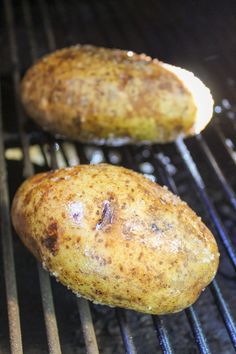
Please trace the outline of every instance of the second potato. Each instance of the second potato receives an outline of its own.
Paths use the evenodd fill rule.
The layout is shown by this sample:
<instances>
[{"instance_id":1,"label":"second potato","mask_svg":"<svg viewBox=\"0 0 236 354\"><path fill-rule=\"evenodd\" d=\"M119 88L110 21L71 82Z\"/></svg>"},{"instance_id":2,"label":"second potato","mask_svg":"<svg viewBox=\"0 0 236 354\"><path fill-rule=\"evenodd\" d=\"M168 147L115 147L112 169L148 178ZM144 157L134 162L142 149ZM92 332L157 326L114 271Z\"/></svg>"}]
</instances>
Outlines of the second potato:
<instances>
[{"instance_id":1,"label":"second potato","mask_svg":"<svg viewBox=\"0 0 236 354\"><path fill-rule=\"evenodd\" d=\"M88 142L106 143L114 145L126 143L151 142L164 143L176 140L180 136L188 136L199 133L208 123L212 115L213 101L210 92L205 85L190 72L180 68L162 63L143 54L139 55L129 51L80 45L60 50L46 56L29 69L22 81L21 92L23 104L27 113L41 126L45 129L73 139Z\"/></svg>"}]
</instances>

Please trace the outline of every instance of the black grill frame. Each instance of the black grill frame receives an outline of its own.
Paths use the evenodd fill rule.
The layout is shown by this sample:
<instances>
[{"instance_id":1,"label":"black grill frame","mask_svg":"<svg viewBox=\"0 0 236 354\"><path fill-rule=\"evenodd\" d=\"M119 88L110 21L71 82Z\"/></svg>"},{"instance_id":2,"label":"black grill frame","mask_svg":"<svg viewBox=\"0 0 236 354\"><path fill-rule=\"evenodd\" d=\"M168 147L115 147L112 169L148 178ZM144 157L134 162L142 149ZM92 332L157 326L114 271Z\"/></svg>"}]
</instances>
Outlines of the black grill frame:
<instances>
[{"instance_id":1,"label":"black grill frame","mask_svg":"<svg viewBox=\"0 0 236 354\"><path fill-rule=\"evenodd\" d=\"M0 187L1 217L1 227L4 267L9 321L11 349L13 353L23 353L22 345L20 319L12 240L9 212L9 201L7 181L7 173L4 154L4 143L7 139L3 131L1 115L0 124L0 165L1 183ZM4 6L9 43L12 68L12 77L14 85L15 102L18 122L20 143L23 152L24 176L29 178L34 172L29 153L30 138L25 129L26 118L20 104L19 95L19 87L21 72L15 30L14 9L10 1L4 0ZM235 249L208 193L207 188L197 166L187 145L184 141L178 141L175 145L190 177L200 197L201 201L208 210L207 217L214 226L219 239L222 243L234 268L236 268L236 256ZM55 353L61 353L60 342L49 275L38 265L39 277L42 301L47 334L49 351ZM236 210L236 201L234 192L207 143L206 139L201 134L194 138L208 161L210 168L213 168L227 199ZM98 349L89 304L86 300L78 298L77 302L81 320L86 347L88 353L97 353ZM214 279L210 287L234 348L236 348L236 329L233 317L217 281ZM196 310L193 306L186 310L186 314L192 329L195 340L201 353L211 353L210 349ZM116 314L120 327L126 353L137 353L126 317L126 310L117 309ZM53 51L57 48L47 4L45 1L38 1L38 6L42 15L48 50ZM37 59L37 44L34 37L33 24L28 0L23 0L22 5L30 48L32 63ZM151 160L163 183L167 185L172 191L178 194L178 190L172 177L164 165L154 157L155 152L160 152L162 148L158 145L150 148L152 156ZM167 329L161 317L153 315L153 321L163 353L174 353ZM146 51L152 52L151 44L145 31L132 17L132 11L128 2L122 1L122 5L133 24L137 33L141 34L140 41L147 40ZM131 45L112 5L108 1L109 12L117 26L121 42L125 45ZM91 11L95 11L98 27L108 46L113 46L111 37L99 20L99 11L96 3L92 0ZM120 149L129 167L138 170L138 164L135 160L132 153L133 147L125 147ZM50 168L57 168L56 147L56 139L46 136L46 139L50 139ZM232 158L232 153L226 145L226 138L218 123L213 127ZM78 144L78 154L82 163L89 163L81 144ZM105 147L102 149L108 163L109 161L109 148ZM58 6L66 6L62 2L58 2ZM179 36L185 36L184 31Z\"/></svg>"}]
</instances>

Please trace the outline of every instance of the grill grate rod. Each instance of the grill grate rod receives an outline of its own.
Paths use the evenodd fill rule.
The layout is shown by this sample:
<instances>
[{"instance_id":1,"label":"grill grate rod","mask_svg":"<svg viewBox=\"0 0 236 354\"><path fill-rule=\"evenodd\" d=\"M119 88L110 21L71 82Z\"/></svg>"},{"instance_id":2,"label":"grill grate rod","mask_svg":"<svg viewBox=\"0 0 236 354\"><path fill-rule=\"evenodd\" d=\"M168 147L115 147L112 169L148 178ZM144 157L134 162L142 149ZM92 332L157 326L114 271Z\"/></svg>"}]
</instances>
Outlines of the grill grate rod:
<instances>
[{"instance_id":1,"label":"grill grate rod","mask_svg":"<svg viewBox=\"0 0 236 354\"><path fill-rule=\"evenodd\" d=\"M116 308L116 314L120 328L120 329L122 336L122 337L126 351L127 354L135 354L137 353L136 349L134 345L133 338L132 338L128 322L127 321L125 311L118 308Z\"/></svg>"},{"instance_id":2,"label":"grill grate rod","mask_svg":"<svg viewBox=\"0 0 236 354\"><path fill-rule=\"evenodd\" d=\"M95 333L93 325L92 318L88 302L85 300L77 299L77 303L80 315L82 326L86 347L88 353L95 354L99 352L98 349ZM37 58L37 49L36 42L34 38L33 29L30 11L29 7L28 0L24 0L24 14L26 22L27 32L29 39L30 46L31 50L32 59L33 63ZM39 1L38 3L41 11L49 49L51 51L55 50L56 47L55 40L52 30L50 21L47 9L44 1ZM50 146L51 168L58 168L57 162L56 160L55 151L53 147L53 143L51 143Z\"/></svg>"},{"instance_id":3,"label":"grill grate rod","mask_svg":"<svg viewBox=\"0 0 236 354\"><path fill-rule=\"evenodd\" d=\"M83 333L86 347L86 350L88 354L97 354L99 353L95 332L92 317L89 303L86 299L82 298L77 298L76 300L78 309L79 311L82 328ZM50 146L50 157L51 161L50 165L51 169L57 169L58 167L57 159L56 154L55 143L53 137L49 136Z\"/></svg>"},{"instance_id":4,"label":"grill grate rod","mask_svg":"<svg viewBox=\"0 0 236 354\"><path fill-rule=\"evenodd\" d=\"M210 351L204 334L203 333L202 327L197 315L193 307L194 306L192 306L185 310L185 312L188 318L194 334L195 339L199 347L201 353L204 354L208 354L212 352Z\"/></svg>"},{"instance_id":5,"label":"grill grate rod","mask_svg":"<svg viewBox=\"0 0 236 354\"><path fill-rule=\"evenodd\" d=\"M202 178L194 161L193 160L189 150L183 141L184 140L178 140L176 144L177 149L179 152L186 167L194 181L198 191L201 199L204 205L206 206L211 219L216 227L217 231L227 252L234 267L236 270L236 253L230 239L223 226L211 201L208 196L206 190L204 182Z\"/></svg>"},{"instance_id":6,"label":"grill grate rod","mask_svg":"<svg viewBox=\"0 0 236 354\"><path fill-rule=\"evenodd\" d=\"M24 167L24 176L28 177L33 174L33 167L30 160L29 155L29 149L28 140L23 128L24 118L18 98L20 77L19 62L18 58L15 34L14 29L14 20L13 15L12 6L11 2L6 0L5 5L7 24L9 35L9 39L13 69L14 88L15 94L15 98L18 120L19 124L19 128L21 143L23 151ZM52 297L51 285L49 279L49 275L40 267L38 267L41 293L44 313L45 323L47 331L48 341L50 353L57 354L61 353L58 331L55 313Z\"/></svg>"},{"instance_id":7,"label":"grill grate rod","mask_svg":"<svg viewBox=\"0 0 236 354\"><path fill-rule=\"evenodd\" d=\"M99 353L98 347L97 344L96 337L93 324L91 313L88 301L82 298L81 299L77 299L77 304L80 315L80 319L81 319L83 333L87 350L87 354L95 354Z\"/></svg>"},{"instance_id":8,"label":"grill grate rod","mask_svg":"<svg viewBox=\"0 0 236 354\"><path fill-rule=\"evenodd\" d=\"M213 295L218 308L224 321L231 340L234 347L236 348L236 344L235 340L236 336L236 328L235 323L230 310L228 307L228 305L224 299L219 286L215 278L211 284L210 283L210 288ZM176 194L178 194L178 192L177 188L173 189L166 179L165 183L168 187L169 188ZM174 179L170 175L169 177L170 181ZM153 161L154 163L155 159L153 156ZM164 165L163 164L163 168L166 169Z\"/></svg>"},{"instance_id":9,"label":"grill grate rod","mask_svg":"<svg viewBox=\"0 0 236 354\"><path fill-rule=\"evenodd\" d=\"M154 325L157 333L160 345L164 354L173 354L174 352L171 345L166 327L164 324L163 320L158 316L152 316Z\"/></svg>"},{"instance_id":10,"label":"grill grate rod","mask_svg":"<svg viewBox=\"0 0 236 354\"><path fill-rule=\"evenodd\" d=\"M11 348L11 352L15 354L19 354L23 353L22 342L19 308L17 290L14 258L12 237L11 228L9 206L9 200L7 182L7 172L4 154L3 132L2 119L1 90L0 86L0 212L1 226L2 244L3 254L4 274L7 298L8 313L9 321L10 340Z\"/></svg>"},{"instance_id":11,"label":"grill grate rod","mask_svg":"<svg viewBox=\"0 0 236 354\"><path fill-rule=\"evenodd\" d=\"M218 284L216 280L213 280L213 281L210 286L213 295L217 304L222 317L224 321L231 340L234 347L236 350L236 327L234 319L233 319L230 311L227 304L224 299Z\"/></svg>"},{"instance_id":12,"label":"grill grate rod","mask_svg":"<svg viewBox=\"0 0 236 354\"><path fill-rule=\"evenodd\" d=\"M217 279L214 279L210 286L210 287L218 308L224 321L231 340L235 348L236 348L235 337L236 339L236 328L234 320L226 302L222 294L219 286L216 280ZM177 188L173 189L171 187L166 180L166 185L176 194L178 194ZM171 181L173 179L170 175L169 177ZM155 161L155 158L153 158L153 161ZM162 167L165 168L165 166ZM187 314L190 315L192 314Z\"/></svg>"},{"instance_id":13,"label":"grill grate rod","mask_svg":"<svg viewBox=\"0 0 236 354\"><path fill-rule=\"evenodd\" d=\"M214 126L215 131L223 145L225 149L228 153L231 159L234 163L235 165L236 163L236 155L235 153L229 146L226 142L226 138L225 136L221 130L218 123Z\"/></svg>"},{"instance_id":14,"label":"grill grate rod","mask_svg":"<svg viewBox=\"0 0 236 354\"><path fill-rule=\"evenodd\" d=\"M228 183L217 162L207 144L201 134L199 134L196 138L202 150L207 157L209 163L213 170L217 176L221 184L221 185L225 192L234 209L236 209L236 199L235 194L231 187Z\"/></svg>"}]
</instances>

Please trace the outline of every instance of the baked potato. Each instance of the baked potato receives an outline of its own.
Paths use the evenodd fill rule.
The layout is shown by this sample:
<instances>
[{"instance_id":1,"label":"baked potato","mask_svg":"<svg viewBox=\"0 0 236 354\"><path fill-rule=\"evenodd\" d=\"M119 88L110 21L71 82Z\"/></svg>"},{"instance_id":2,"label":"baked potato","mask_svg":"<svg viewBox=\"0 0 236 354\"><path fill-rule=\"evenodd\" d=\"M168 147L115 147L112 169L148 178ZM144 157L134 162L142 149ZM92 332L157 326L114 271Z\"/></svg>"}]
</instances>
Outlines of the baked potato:
<instances>
[{"instance_id":1,"label":"baked potato","mask_svg":"<svg viewBox=\"0 0 236 354\"><path fill-rule=\"evenodd\" d=\"M46 56L40 60L28 70L22 81L21 88L22 101L26 111L40 126L54 133L84 142L106 143L112 145L120 145L126 143L151 142L164 143L172 141L178 138L198 133L206 126L212 116L213 102L210 92L203 83L190 72L186 70L154 60L143 54L139 55L129 51L100 48L88 45L82 46L78 45L73 47L62 49Z\"/></svg>"},{"instance_id":2,"label":"baked potato","mask_svg":"<svg viewBox=\"0 0 236 354\"><path fill-rule=\"evenodd\" d=\"M189 306L196 300L203 289L211 282L217 271L219 256L217 245L212 234L185 202L167 190L139 174L126 169L105 164L98 165L83 165L37 174L24 182L15 195L12 207L12 220L16 231L26 246L51 274L74 292L97 303L127 308L146 313L163 314L179 311Z\"/></svg>"}]
</instances>

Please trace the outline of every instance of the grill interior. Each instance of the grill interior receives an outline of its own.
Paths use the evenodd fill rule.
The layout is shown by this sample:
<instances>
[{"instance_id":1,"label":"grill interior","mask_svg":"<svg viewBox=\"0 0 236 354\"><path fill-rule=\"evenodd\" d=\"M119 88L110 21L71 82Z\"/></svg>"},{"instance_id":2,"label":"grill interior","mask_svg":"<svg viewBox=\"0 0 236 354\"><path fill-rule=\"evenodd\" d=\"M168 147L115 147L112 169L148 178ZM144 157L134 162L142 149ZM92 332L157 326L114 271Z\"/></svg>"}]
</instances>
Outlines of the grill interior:
<instances>
[{"instance_id":1,"label":"grill interior","mask_svg":"<svg viewBox=\"0 0 236 354\"><path fill-rule=\"evenodd\" d=\"M236 200L235 196L236 146L235 52L236 6L234 1L217 2L164 2L132 0L71 1L65 2L57 0L32 2L28 0L14 1L1 1L0 24L1 63L0 70L0 179L1 235L0 266L0 353L75 353L168 353L234 353L236 346L236 331L234 319L236 314L235 279L236 257L235 249L236 243ZM78 298L54 280L40 267L18 239L11 228L9 213L9 206L15 190L24 179L34 173L54 168L81 163L99 163L104 161L133 169L162 184L181 196L199 214L215 235L221 252L221 262L218 274L213 282L201 296L195 305L180 313L168 316L150 316L120 309L114 309L89 303L85 300ZM192 70L211 88L215 101L215 117L205 131L196 137L173 144L146 146L127 146L119 148L99 147L92 145L84 145L55 138L43 132L24 115L18 97L20 78L28 67L39 57L53 50L77 43L88 43L145 52L160 59Z\"/></svg>"}]
</instances>

